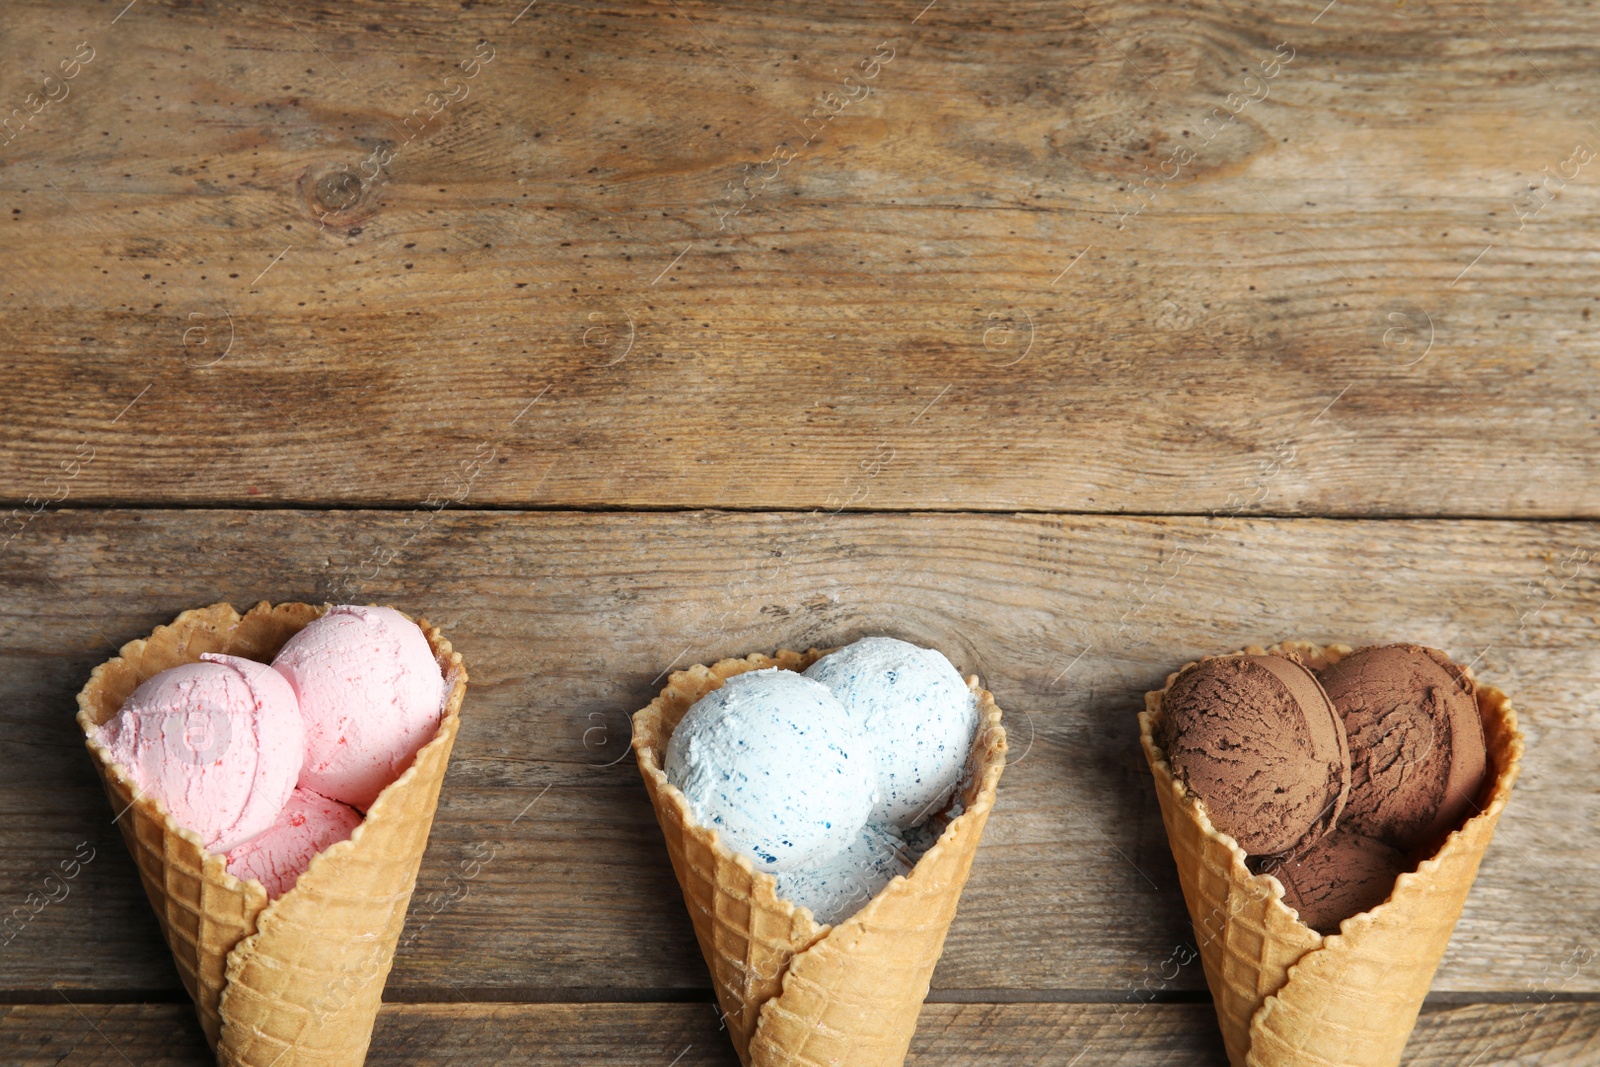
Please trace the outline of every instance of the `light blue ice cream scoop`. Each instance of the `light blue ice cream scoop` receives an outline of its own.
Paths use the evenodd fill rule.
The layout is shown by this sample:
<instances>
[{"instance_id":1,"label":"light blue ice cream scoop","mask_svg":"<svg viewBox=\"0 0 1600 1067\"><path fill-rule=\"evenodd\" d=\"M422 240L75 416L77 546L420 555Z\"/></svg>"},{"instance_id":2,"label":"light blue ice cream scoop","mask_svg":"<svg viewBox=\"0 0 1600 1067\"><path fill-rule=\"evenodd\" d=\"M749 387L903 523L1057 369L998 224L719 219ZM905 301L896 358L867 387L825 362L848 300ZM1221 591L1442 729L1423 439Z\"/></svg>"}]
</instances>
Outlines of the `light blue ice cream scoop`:
<instances>
[{"instance_id":1,"label":"light blue ice cream scoop","mask_svg":"<svg viewBox=\"0 0 1600 1067\"><path fill-rule=\"evenodd\" d=\"M875 740L880 799L869 821L903 829L919 824L945 807L961 779L978 722L977 700L955 668L943 654L891 637L866 637L819 659L803 675L827 686L857 723Z\"/></svg>"},{"instance_id":2,"label":"light blue ice cream scoop","mask_svg":"<svg viewBox=\"0 0 1600 1067\"><path fill-rule=\"evenodd\" d=\"M775 668L736 675L691 706L669 739L664 769L669 782L684 793L698 823L716 829L727 846L748 855L757 869L768 872L815 862L843 851L860 833L877 801L877 754L870 737L824 685L793 672Z\"/></svg>"},{"instance_id":3,"label":"light blue ice cream scoop","mask_svg":"<svg viewBox=\"0 0 1600 1067\"><path fill-rule=\"evenodd\" d=\"M821 862L777 873L777 890L779 895L808 908L819 923L835 925L846 919L875 897L896 875L909 875L913 864L906 843L888 828L868 823L842 852Z\"/></svg>"}]
</instances>

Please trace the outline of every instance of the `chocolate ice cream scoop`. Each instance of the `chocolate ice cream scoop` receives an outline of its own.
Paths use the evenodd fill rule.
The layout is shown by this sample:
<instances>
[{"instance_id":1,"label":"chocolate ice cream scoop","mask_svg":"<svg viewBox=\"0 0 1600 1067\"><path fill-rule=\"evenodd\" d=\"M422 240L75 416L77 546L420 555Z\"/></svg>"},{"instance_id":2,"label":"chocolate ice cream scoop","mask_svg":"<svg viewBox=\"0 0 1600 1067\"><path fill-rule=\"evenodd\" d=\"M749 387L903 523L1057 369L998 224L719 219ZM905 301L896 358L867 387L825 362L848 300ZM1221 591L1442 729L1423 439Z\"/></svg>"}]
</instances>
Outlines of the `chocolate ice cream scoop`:
<instances>
[{"instance_id":1,"label":"chocolate ice cream scoop","mask_svg":"<svg viewBox=\"0 0 1600 1067\"><path fill-rule=\"evenodd\" d=\"M1350 787L1350 769L1344 727L1314 675L1296 660L1274 655L1244 655L1210 659L1186 669L1171 685L1164 700L1165 724L1162 741L1173 772L1203 803L1214 826L1234 838L1249 854L1274 854L1313 841L1330 830L1344 807Z\"/></svg>"},{"instance_id":2,"label":"chocolate ice cream scoop","mask_svg":"<svg viewBox=\"0 0 1600 1067\"><path fill-rule=\"evenodd\" d=\"M1352 767L1351 795L1340 825L1386 841L1405 851L1431 847L1471 811L1486 770L1485 739L1472 681L1441 652L1420 646L1402 644L1361 649L1319 673L1320 681L1342 717L1347 735Z\"/></svg>"},{"instance_id":3,"label":"chocolate ice cream scoop","mask_svg":"<svg viewBox=\"0 0 1600 1067\"><path fill-rule=\"evenodd\" d=\"M1379 840L1339 827L1304 850L1277 861L1261 864L1261 872L1275 875L1285 887L1284 902L1298 912L1301 922L1323 934L1337 933L1342 920L1376 907L1388 898L1398 875L1408 868L1403 853Z\"/></svg>"}]
</instances>

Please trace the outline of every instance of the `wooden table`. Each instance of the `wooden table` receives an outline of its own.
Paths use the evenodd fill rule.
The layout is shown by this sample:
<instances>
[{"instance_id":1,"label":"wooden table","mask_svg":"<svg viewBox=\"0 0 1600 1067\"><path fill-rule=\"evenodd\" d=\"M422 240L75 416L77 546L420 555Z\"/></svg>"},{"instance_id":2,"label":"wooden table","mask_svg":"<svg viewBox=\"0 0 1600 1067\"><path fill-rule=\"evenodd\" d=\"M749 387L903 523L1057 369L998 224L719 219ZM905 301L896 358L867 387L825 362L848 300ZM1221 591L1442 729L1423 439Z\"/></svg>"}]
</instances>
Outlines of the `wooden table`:
<instances>
[{"instance_id":1,"label":"wooden table","mask_svg":"<svg viewBox=\"0 0 1600 1067\"><path fill-rule=\"evenodd\" d=\"M379 2L33 1L7 4L0 27L0 231L4 236L0 479L8 515L0 561L0 892L11 915L65 858L94 857L0 952L0 1059L7 1063L203 1064L208 1054L72 721L73 696L97 661L191 605L269 600L389 602L439 623L469 659L474 684L409 921L419 932L393 969L371 1064L735 1064L628 745L627 719L675 665L888 632L941 648L994 692L1013 732L1013 758L911 1053L913 1064L1222 1064L1201 969L1167 964L1192 935L1135 735L1142 694L1191 657L1281 638L1438 645L1514 696L1530 741L1525 769L1415 1032L1408 1063L1600 1063L1600 653L1595 649L1600 500L1600 345L1595 342L1599 14L1588 6L1403 0L999 3ZM457 871L488 844L495 858L464 884Z\"/></svg>"}]
</instances>

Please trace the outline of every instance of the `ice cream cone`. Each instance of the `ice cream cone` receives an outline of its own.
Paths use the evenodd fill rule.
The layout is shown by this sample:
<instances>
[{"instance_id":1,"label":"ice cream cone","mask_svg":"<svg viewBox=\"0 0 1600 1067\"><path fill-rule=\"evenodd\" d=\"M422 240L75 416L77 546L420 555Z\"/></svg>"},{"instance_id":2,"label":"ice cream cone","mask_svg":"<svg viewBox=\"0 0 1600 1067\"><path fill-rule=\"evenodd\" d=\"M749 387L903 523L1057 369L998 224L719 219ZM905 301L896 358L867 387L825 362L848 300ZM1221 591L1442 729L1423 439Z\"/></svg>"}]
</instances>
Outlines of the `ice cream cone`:
<instances>
[{"instance_id":1,"label":"ice cream cone","mask_svg":"<svg viewBox=\"0 0 1600 1067\"><path fill-rule=\"evenodd\" d=\"M1232 1067L1393 1067L1397 1065L1519 770L1523 744L1509 699L1497 689L1480 685L1477 691L1488 750L1488 771L1472 817L1413 872L1402 873L1385 903L1343 921L1338 934L1324 936L1304 925L1283 901L1283 886L1274 876L1251 874L1238 843L1212 825L1201 803L1173 776L1159 742L1165 690L1148 693L1140 721L1142 741ZM1317 670L1348 656L1351 647L1289 642L1264 650L1253 646L1245 652L1289 652Z\"/></svg>"},{"instance_id":2,"label":"ice cream cone","mask_svg":"<svg viewBox=\"0 0 1600 1067\"><path fill-rule=\"evenodd\" d=\"M317 855L292 890L270 903L260 882L242 882L227 872L224 857L205 852L197 835L177 825L158 801L139 794L125 768L112 763L93 729L113 716L139 683L156 673L214 651L269 662L290 636L323 613L324 606L261 603L241 617L228 603L187 611L170 624L124 646L117 657L97 667L80 695L77 718L177 966L220 1064L256 1067L357 1067L363 1060L414 884L457 728L467 677L459 656L438 630L419 622L452 688L438 732L401 776L383 791L352 836Z\"/></svg>"},{"instance_id":3,"label":"ice cream cone","mask_svg":"<svg viewBox=\"0 0 1600 1067\"><path fill-rule=\"evenodd\" d=\"M669 738L691 704L735 674L772 667L802 671L824 653L814 649L804 654L782 650L773 657L758 654L674 673L658 698L634 716L633 747L738 1055L747 1067L846 1065L853 1067L897 1067L902 1063L993 801L1007 750L1000 710L988 692L968 681L978 699L980 723L957 798L960 812L907 877L898 877L852 916L834 927L816 924L810 912L778 897L774 875L757 872L748 859L729 850L714 831L695 825L683 794L669 783L662 768Z\"/></svg>"}]
</instances>

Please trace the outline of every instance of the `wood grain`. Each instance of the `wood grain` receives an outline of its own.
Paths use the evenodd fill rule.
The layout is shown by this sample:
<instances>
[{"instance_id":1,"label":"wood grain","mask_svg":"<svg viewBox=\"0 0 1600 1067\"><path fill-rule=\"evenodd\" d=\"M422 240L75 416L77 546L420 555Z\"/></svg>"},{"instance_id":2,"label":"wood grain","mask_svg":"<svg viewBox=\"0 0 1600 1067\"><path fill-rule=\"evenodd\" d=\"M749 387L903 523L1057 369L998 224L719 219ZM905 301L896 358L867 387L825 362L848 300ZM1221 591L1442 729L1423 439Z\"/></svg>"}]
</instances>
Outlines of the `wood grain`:
<instances>
[{"instance_id":1,"label":"wood grain","mask_svg":"<svg viewBox=\"0 0 1600 1067\"><path fill-rule=\"evenodd\" d=\"M0 500L151 503L951 509L1172 513L1592 517L1600 514L1592 233L1600 210L1590 169L1551 187L1536 216L1515 206L1596 132L1598 11L1540 3L1486 15L1475 2L1221 3L923 4L481 3L446 10L395 0L334 5L146 2L136 4L13 3L0 39L0 114L22 104L82 41L96 53L0 152L0 212L12 261L3 288ZM859 100L814 119L818 106L882 46L892 51Z\"/></svg>"},{"instance_id":2,"label":"wood grain","mask_svg":"<svg viewBox=\"0 0 1600 1067\"><path fill-rule=\"evenodd\" d=\"M1600 992L1600 847L1595 844L1599 651L1594 643L1597 533L1589 524L1434 521L1226 520L1054 516L554 513L442 512L425 525L396 512L67 511L44 515L0 557L0 890L11 909L84 840L97 851L60 902L46 906L0 956L0 989L173 992L176 979L72 723L72 697L97 661L185 608L221 600L341 598L394 604L438 623L471 663L473 686L389 995L401 999L668 999L706 988L706 976L628 749L626 714L646 703L667 668L755 650L839 643L867 633L890 632L942 649L994 692L1011 728L1015 753L933 987L983 998L1095 991L1121 999L1204 989L1198 966L1166 965L1191 935L1133 724L1144 693L1193 656L1286 637L1359 643L1409 638L1443 648L1513 695L1530 740L1526 767L1433 988L1542 997ZM361 567L352 586L346 570L384 546L399 547L391 565ZM475 879L460 873L486 842L496 853Z\"/></svg>"},{"instance_id":3,"label":"wood grain","mask_svg":"<svg viewBox=\"0 0 1600 1067\"><path fill-rule=\"evenodd\" d=\"M384 1005L367 1064L431 1067L465 1063L605 1064L626 1067L732 1067L738 1062L710 1004L592 1004L429 1003ZM1221 1067L1226 1064L1209 1004L933 1004L925 1005L907 1064L915 1067L1008 1067L1020 1063L1049 1067ZM120 1067L129 1061L144 1067L202 1067L211 1061L187 1004L53 1004L0 1007L0 1056L19 1067ZM1600 1055L1600 1005L1590 1002L1425 1008L1405 1053L1409 1067L1443 1067L1539 1064L1543 1067L1583 1067Z\"/></svg>"},{"instance_id":4,"label":"wood grain","mask_svg":"<svg viewBox=\"0 0 1600 1067\"><path fill-rule=\"evenodd\" d=\"M1192 656L1280 638L1434 643L1512 693L1529 737L1528 762L1406 1055L1412 1065L1591 1064L1600 1058L1600 845L1597 527L1600 508L1595 166L1600 10L1542 2L1487 10L1473 0L932 5L631 0L606 4L22 0L0 24L0 592L0 915L26 920L0 948L1 1061L30 1064L201 1064L210 1060L71 721L73 693L114 647L195 604L268 598L393 603L441 624L473 665L466 715L370 1063L730 1065L735 1062L627 747L627 719L675 664L888 631L943 649L997 693L1015 754L909 1059L910 1064L1222 1064L1200 968L1172 964L1192 937L1134 734L1141 695Z\"/></svg>"}]
</instances>

